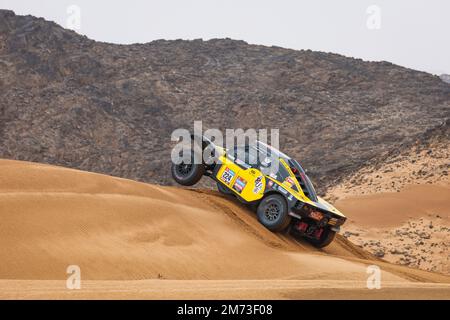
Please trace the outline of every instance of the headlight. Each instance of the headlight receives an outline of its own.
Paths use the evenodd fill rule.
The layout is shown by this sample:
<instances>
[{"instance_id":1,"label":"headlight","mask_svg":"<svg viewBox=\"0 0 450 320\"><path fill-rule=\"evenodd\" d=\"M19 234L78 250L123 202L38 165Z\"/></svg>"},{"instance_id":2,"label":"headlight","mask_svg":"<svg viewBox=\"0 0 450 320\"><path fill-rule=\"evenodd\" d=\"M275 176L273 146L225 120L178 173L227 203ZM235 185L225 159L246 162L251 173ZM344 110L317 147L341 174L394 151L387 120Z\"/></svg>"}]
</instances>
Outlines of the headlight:
<instances>
[{"instance_id":1,"label":"headlight","mask_svg":"<svg viewBox=\"0 0 450 320\"><path fill-rule=\"evenodd\" d=\"M338 221L338 219L336 218L331 218L328 223L331 225L336 225Z\"/></svg>"}]
</instances>

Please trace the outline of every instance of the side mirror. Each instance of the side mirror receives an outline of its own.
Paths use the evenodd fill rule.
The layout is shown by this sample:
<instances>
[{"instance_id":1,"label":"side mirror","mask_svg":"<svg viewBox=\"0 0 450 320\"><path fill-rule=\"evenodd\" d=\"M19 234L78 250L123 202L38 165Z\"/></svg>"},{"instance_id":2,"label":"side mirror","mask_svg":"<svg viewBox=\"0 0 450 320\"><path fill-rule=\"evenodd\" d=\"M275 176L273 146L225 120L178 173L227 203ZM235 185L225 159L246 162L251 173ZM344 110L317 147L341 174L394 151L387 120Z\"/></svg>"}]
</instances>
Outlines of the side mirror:
<instances>
[{"instance_id":1,"label":"side mirror","mask_svg":"<svg viewBox=\"0 0 450 320\"><path fill-rule=\"evenodd\" d=\"M270 158L268 157L266 157L261 163L262 166L266 168L269 167L270 167L270 166L272 162Z\"/></svg>"}]
</instances>

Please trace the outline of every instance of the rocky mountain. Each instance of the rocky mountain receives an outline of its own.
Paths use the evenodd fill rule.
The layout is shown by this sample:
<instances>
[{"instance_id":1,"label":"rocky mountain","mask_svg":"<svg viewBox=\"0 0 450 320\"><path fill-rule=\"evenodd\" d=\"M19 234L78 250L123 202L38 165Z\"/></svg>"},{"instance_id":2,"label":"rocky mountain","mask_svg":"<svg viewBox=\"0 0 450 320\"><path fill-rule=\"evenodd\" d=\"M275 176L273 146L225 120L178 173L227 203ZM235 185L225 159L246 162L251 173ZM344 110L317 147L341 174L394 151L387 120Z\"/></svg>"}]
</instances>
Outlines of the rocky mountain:
<instances>
[{"instance_id":1,"label":"rocky mountain","mask_svg":"<svg viewBox=\"0 0 450 320\"><path fill-rule=\"evenodd\" d=\"M450 181L449 175L450 167L450 120L439 126L427 131L416 140L402 144L399 148L391 150L373 158L369 161L363 167L344 178L337 184L327 189L327 195L330 200L335 201L340 198L344 198L372 194L390 192L399 192L404 188L408 186L425 184L438 185L449 185Z\"/></svg>"},{"instance_id":2,"label":"rocky mountain","mask_svg":"<svg viewBox=\"0 0 450 320\"><path fill-rule=\"evenodd\" d=\"M440 77L442 80L443 81L447 83L450 83L450 75L448 74L441 74Z\"/></svg>"},{"instance_id":3,"label":"rocky mountain","mask_svg":"<svg viewBox=\"0 0 450 320\"><path fill-rule=\"evenodd\" d=\"M0 157L55 164L145 181L170 184L169 170L171 145L170 134L176 128L192 128L194 120L203 120L204 128L280 128L282 150L302 161L321 191L364 166L367 161L418 139L426 132L443 125L450 116L450 86L431 74L405 68L386 62L368 62L335 54L305 50L300 51L255 45L229 39L157 41L144 44L122 45L96 42L45 20L31 16L18 16L10 11L0 10Z\"/></svg>"}]
</instances>

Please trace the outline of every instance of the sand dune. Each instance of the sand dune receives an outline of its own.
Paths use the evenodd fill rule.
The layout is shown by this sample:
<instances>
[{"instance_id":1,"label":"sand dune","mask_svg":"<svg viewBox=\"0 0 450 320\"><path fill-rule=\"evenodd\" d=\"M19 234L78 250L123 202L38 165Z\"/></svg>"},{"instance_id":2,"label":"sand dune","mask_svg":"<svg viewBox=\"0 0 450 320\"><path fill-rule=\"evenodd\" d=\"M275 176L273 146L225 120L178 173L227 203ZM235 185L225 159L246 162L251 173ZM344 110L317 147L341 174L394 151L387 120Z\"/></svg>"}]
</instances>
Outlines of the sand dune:
<instances>
[{"instance_id":1,"label":"sand dune","mask_svg":"<svg viewBox=\"0 0 450 320\"><path fill-rule=\"evenodd\" d=\"M298 242L286 235L273 234L262 227L246 207L215 192L156 186L108 176L51 166L15 161L1 160L0 165L0 278L0 298L7 298L234 298L253 297L276 298L335 298L339 297L388 298L396 295L402 298L421 297L450 298L450 277L390 264L374 257L342 237L323 250L316 250L303 241ZM382 268L383 290L366 289L366 267L374 263ZM70 264L81 267L82 290L65 290L66 269Z\"/></svg>"},{"instance_id":2,"label":"sand dune","mask_svg":"<svg viewBox=\"0 0 450 320\"><path fill-rule=\"evenodd\" d=\"M347 213L350 222L354 222L358 225L368 227L388 227L397 226L409 220L426 216L432 214L439 214L446 222L450 222L450 187L443 185L412 185L404 188L399 192L388 192L356 197L350 197L337 202L338 206Z\"/></svg>"}]
</instances>

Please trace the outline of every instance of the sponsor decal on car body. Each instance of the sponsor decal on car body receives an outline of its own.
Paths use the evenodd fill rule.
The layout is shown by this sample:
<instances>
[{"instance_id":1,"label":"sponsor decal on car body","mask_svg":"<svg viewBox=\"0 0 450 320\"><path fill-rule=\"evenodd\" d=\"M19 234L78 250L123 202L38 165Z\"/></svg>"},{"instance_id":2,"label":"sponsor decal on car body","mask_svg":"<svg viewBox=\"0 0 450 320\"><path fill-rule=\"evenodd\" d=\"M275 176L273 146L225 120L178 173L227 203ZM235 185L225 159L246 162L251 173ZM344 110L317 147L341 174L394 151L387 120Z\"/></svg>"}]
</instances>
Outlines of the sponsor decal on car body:
<instances>
[{"instance_id":1,"label":"sponsor decal on car body","mask_svg":"<svg viewBox=\"0 0 450 320\"><path fill-rule=\"evenodd\" d=\"M233 186L233 189L239 193L243 192L242 191L245 187L247 183L247 181L241 177L238 176Z\"/></svg>"},{"instance_id":2,"label":"sponsor decal on car body","mask_svg":"<svg viewBox=\"0 0 450 320\"><path fill-rule=\"evenodd\" d=\"M227 167L226 167L222 174L221 179L221 180L227 184L231 184L230 183L234 177L235 176L235 172L229 168Z\"/></svg>"},{"instance_id":3,"label":"sponsor decal on car body","mask_svg":"<svg viewBox=\"0 0 450 320\"><path fill-rule=\"evenodd\" d=\"M263 176L259 175L261 176L258 176L255 180L255 186L253 190L253 193L257 194L262 190L263 184L263 180L262 182Z\"/></svg>"},{"instance_id":4,"label":"sponsor decal on car body","mask_svg":"<svg viewBox=\"0 0 450 320\"><path fill-rule=\"evenodd\" d=\"M280 186L278 186L278 190L285 195L289 194L287 193L289 192Z\"/></svg>"}]
</instances>

